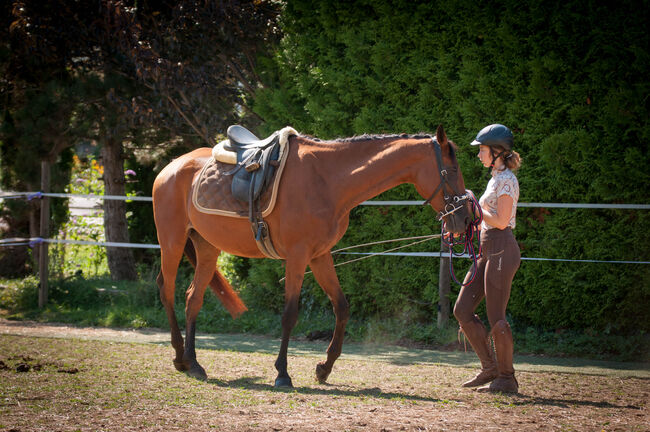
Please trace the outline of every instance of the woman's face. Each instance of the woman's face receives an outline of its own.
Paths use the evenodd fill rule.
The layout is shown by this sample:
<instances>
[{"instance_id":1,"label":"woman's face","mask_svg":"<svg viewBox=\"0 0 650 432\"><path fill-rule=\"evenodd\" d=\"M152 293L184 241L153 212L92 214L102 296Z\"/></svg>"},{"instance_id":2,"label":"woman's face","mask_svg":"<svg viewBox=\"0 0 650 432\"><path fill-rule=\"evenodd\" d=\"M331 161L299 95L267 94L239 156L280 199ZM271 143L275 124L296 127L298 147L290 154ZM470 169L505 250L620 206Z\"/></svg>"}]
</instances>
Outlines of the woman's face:
<instances>
[{"instance_id":1,"label":"woman's face","mask_svg":"<svg viewBox=\"0 0 650 432\"><path fill-rule=\"evenodd\" d=\"M477 156L485 167L489 168L491 166L492 160L492 155L489 146L481 145L479 147L479 151L477 155Z\"/></svg>"}]
</instances>

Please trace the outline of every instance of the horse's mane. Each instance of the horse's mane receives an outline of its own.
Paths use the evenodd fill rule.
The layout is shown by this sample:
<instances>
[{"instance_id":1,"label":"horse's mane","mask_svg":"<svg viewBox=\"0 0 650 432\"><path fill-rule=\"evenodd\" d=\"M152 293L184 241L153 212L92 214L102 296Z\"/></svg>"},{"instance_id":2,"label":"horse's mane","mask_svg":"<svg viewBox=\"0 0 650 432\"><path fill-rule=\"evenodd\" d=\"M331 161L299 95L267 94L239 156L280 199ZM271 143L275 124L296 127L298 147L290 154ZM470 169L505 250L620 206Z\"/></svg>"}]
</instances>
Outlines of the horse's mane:
<instances>
[{"instance_id":1,"label":"horse's mane","mask_svg":"<svg viewBox=\"0 0 650 432\"><path fill-rule=\"evenodd\" d=\"M325 140L307 135L300 135L315 142L326 143L324 144L330 143L345 142L350 143L366 141L377 141L381 140L402 138L403 139L434 139L435 134L426 133L408 134L402 133L404 134L365 134L342 138L338 138L331 140ZM454 157L458 147L453 141L449 140L449 148L450 156Z\"/></svg>"}]
</instances>

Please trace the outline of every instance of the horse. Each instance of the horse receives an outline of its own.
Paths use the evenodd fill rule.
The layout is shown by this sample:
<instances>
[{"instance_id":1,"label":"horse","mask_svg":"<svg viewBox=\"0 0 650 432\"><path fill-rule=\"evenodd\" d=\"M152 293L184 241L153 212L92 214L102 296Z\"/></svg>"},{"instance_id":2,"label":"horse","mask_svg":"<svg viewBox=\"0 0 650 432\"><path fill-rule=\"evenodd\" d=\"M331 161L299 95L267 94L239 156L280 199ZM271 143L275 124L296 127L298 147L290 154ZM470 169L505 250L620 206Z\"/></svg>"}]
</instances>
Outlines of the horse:
<instances>
[{"instance_id":1,"label":"horse","mask_svg":"<svg viewBox=\"0 0 650 432\"><path fill-rule=\"evenodd\" d=\"M334 266L331 250L343 236L348 227L350 211L359 204L401 184L410 183L434 210L438 212L447 232L464 233L472 219L466 198L464 181L455 154L455 145L448 139L443 127L439 125L435 135L369 135L326 141L300 134L290 136L286 164L280 182L274 209L265 219L269 228L272 244L285 263L285 305L282 317L282 337L275 367L278 373L275 387L293 387L287 368L287 354L290 335L298 319L299 299L306 267L310 267L317 282L331 301L336 319L333 335L327 350L326 360L316 363L316 379L324 384L341 352L346 324L349 317L349 305L341 288ZM170 326L175 368L197 379L206 380L208 375L196 359L195 344L196 319L202 305L205 291L209 285L234 319L248 309L216 266L221 251L241 257L256 258L266 257L258 248L248 219L202 213L192 204L191 189L202 168L211 156L211 148L197 149L174 159L158 175L153 184L153 207L161 258L161 268L157 280L161 298ZM174 311L175 278L183 253L195 268L194 277L186 292L186 331L184 344Z\"/></svg>"}]
</instances>

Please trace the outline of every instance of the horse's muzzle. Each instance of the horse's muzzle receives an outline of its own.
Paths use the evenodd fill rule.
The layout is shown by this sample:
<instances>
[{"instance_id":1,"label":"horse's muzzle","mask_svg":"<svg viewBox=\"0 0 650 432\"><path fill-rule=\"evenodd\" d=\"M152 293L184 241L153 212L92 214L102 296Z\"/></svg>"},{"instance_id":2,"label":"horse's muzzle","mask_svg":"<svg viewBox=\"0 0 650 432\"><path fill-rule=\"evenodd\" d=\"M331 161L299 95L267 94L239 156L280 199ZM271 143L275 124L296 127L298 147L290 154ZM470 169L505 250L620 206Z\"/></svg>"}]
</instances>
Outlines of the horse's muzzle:
<instances>
[{"instance_id":1,"label":"horse's muzzle","mask_svg":"<svg viewBox=\"0 0 650 432\"><path fill-rule=\"evenodd\" d=\"M446 207L445 212L441 212L440 218L444 222L446 231L456 234L460 234L466 232L472 220L470 209L469 199L463 198L454 203L449 203Z\"/></svg>"}]
</instances>

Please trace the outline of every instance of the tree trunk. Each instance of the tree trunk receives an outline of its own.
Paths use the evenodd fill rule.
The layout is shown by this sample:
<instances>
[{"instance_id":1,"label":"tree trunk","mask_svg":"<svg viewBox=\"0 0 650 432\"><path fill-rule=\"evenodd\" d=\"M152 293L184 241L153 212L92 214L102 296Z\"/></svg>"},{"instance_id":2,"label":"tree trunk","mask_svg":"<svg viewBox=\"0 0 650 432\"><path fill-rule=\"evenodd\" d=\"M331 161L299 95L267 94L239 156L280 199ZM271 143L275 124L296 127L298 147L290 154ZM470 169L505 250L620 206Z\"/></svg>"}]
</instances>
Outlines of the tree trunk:
<instances>
[{"instance_id":1,"label":"tree trunk","mask_svg":"<svg viewBox=\"0 0 650 432\"><path fill-rule=\"evenodd\" d=\"M104 170L105 195L125 195L125 183L123 163L123 151L122 142L108 136L103 142L102 155ZM107 242L129 242L128 227L126 217L126 201L110 200L103 200L105 236ZM108 266L113 280L137 280L137 275L132 250L124 247L106 247Z\"/></svg>"}]
</instances>

